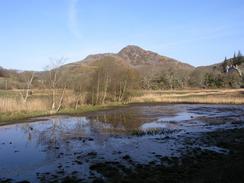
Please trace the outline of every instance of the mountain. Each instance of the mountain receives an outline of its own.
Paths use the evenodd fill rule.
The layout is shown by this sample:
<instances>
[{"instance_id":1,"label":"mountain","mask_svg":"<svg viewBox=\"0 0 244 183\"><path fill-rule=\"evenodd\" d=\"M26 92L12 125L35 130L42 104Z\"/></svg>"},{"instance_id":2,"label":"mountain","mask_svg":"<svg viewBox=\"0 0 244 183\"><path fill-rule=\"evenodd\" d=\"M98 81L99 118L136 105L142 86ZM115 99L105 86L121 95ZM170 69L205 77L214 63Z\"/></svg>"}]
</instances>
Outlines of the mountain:
<instances>
[{"instance_id":1,"label":"mountain","mask_svg":"<svg viewBox=\"0 0 244 183\"><path fill-rule=\"evenodd\" d=\"M152 51L146 50L134 45L129 45L120 50L118 53L108 53L89 55L85 59L75 62L59 66L57 69L62 73L62 81L67 81L74 84L74 81L82 81L93 83L92 79L97 70L102 67L106 70L107 73L118 72L122 69L124 73L130 72L129 73L137 77L137 80L143 88L153 89L172 88L180 88L189 86L192 87L202 87L215 86L215 85L206 84L206 75L209 82L213 81L217 83L221 81L222 85L216 84L216 86L229 86L229 83L237 82L236 86L240 86L241 77L237 76L237 79L232 79L232 81L228 78L233 77L225 73L225 64L230 66L234 63L238 63L238 66L241 72L244 73L244 57L238 57L229 59L219 63L208 66L194 67L188 64L169 57L160 55ZM13 70L7 70L0 67L0 76L4 82L4 77L14 83L12 89L23 85L21 78L25 75ZM43 82L49 75L47 71L37 72L36 71L35 76L37 82L36 86Z\"/></svg>"},{"instance_id":2,"label":"mountain","mask_svg":"<svg viewBox=\"0 0 244 183\"><path fill-rule=\"evenodd\" d=\"M148 65L162 65L167 66L168 64L172 64L179 65L186 68L186 67L192 70L193 66L189 65L168 57L164 56L162 56L156 53L151 51L145 50L137 46L129 45L121 50L117 55L124 59L127 62L131 65L133 66Z\"/></svg>"},{"instance_id":3,"label":"mountain","mask_svg":"<svg viewBox=\"0 0 244 183\"><path fill-rule=\"evenodd\" d=\"M84 59L79 61L61 66L60 69L71 84L72 80L79 80L78 78L82 78L81 80L89 80L96 69L102 66L110 67L109 73L118 68L122 68L129 71L140 77L138 79L142 88L149 89L176 88L189 87L241 87L243 84L242 77L239 73L244 73L244 57L240 56L236 56L220 63L207 66L201 66L196 68L190 65L169 57L160 55L152 51L146 50L134 45L129 45L122 49L117 53L109 53L90 55ZM225 73L225 67L229 65L231 73ZM240 72L236 74L236 69L233 66L237 64Z\"/></svg>"},{"instance_id":4,"label":"mountain","mask_svg":"<svg viewBox=\"0 0 244 183\"><path fill-rule=\"evenodd\" d=\"M101 60L108 59L113 60L113 61L134 69L141 73L142 74L152 69L156 72L161 72L170 70L174 72L179 71L190 72L194 70L194 67L188 64L179 61L175 59L160 55L151 51L145 50L137 46L131 45L129 45L121 50L117 53L110 53L91 55L88 56L83 60L73 63L67 64L61 67L62 69L72 73L77 72L89 71L96 67L99 63Z\"/></svg>"},{"instance_id":5,"label":"mountain","mask_svg":"<svg viewBox=\"0 0 244 183\"><path fill-rule=\"evenodd\" d=\"M188 64L179 61L175 59L160 55L156 53L151 51L145 50L137 46L129 45L122 49L117 53L107 53L91 55L87 56L85 59L75 62L59 66L58 70L62 72L62 75L67 82L72 84L74 80L80 80L90 82L92 75L98 67L105 66L108 68L110 67L110 72L117 69L123 69L129 71L133 73L141 78L145 78L150 76L152 80L152 74L155 79L156 76L172 74L177 75L178 78L184 78L181 80L186 80L186 79L194 69L194 67ZM21 73L14 72L14 74L8 74L13 82L16 81L13 88L17 87L22 85L21 76L19 77L16 75L21 75ZM36 72L35 77L37 81L41 82L48 77L48 73L45 71L41 72Z\"/></svg>"}]
</instances>

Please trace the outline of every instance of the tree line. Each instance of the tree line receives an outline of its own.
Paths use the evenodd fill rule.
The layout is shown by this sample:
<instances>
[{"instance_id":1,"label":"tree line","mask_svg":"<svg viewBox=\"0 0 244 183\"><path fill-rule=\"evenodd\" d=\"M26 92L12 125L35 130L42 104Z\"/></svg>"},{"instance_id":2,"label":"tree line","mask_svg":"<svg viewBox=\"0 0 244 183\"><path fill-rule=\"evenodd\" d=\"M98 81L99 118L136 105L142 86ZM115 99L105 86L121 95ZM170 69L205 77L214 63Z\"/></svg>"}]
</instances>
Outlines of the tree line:
<instances>
[{"instance_id":1,"label":"tree line","mask_svg":"<svg viewBox=\"0 0 244 183\"><path fill-rule=\"evenodd\" d=\"M78 108L82 102L93 105L104 104L108 102L124 102L130 100L130 97L139 94L141 90L153 90L176 89L190 88L194 87L201 88L215 88L230 87L234 88L243 87L244 79L243 75L240 77L237 72L226 73L225 68L230 65L235 65L240 66L244 63L244 59L240 51L238 54L229 59L226 58L222 63L207 69L196 69L192 72L188 72L184 70L174 68L170 68L166 70L158 70L156 66L150 66L145 72L140 72L136 69L120 62L116 62L110 57L104 57L95 64L88 70L80 73L74 72L73 74L70 70L66 71L61 67L65 59L63 58L55 60L47 67L45 72L24 72L13 75L8 79L3 80L2 85L0 79L0 85L1 89L9 89L6 85L6 81L12 82L13 84L18 83L16 88L21 89L19 95L24 104L29 100L32 93L33 88L38 88L46 91L50 102L50 109L53 113L59 111L62 107L65 95L67 95L67 91L72 91L73 99L73 107ZM0 72L0 78L4 73L5 72Z\"/></svg>"}]
</instances>

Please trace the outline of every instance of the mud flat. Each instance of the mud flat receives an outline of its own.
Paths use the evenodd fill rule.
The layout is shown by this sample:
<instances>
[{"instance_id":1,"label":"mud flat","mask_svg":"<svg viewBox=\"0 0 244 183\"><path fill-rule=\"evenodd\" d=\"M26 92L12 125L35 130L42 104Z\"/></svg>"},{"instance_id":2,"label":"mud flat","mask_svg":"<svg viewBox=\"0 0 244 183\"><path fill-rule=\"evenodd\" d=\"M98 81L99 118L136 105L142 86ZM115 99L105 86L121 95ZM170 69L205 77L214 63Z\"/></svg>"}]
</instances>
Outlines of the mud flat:
<instances>
[{"instance_id":1,"label":"mud flat","mask_svg":"<svg viewBox=\"0 0 244 183\"><path fill-rule=\"evenodd\" d=\"M22 181L31 182L244 182L244 105L177 105L146 105L130 106L92 113L82 117L72 117L66 116L50 117L42 121L37 119L36 122L30 122L0 127L0 182L18 182Z\"/></svg>"}]
</instances>

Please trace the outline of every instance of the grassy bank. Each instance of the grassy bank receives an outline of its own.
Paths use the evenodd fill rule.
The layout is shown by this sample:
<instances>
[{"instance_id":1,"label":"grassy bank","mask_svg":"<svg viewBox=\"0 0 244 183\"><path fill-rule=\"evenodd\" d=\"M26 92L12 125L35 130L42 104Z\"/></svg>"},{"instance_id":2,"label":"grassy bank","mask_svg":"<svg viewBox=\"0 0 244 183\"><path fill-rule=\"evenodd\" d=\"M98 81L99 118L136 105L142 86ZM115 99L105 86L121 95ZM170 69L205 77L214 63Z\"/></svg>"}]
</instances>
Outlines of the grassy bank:
<instances>
[{"instance_id":1,"label":"grassy bank","mask_svg":"<svg viewBox=\"0 0 244 183\"><path fill-rule=\"evenodd\" d=\"M194 90L175 90L153 91L142 91L139 95L132 97L127 101L126 100L126 104L137 103L176 103L211 104L244 104L244 89L214 89L210 90L196 89ZM39 91L34 93L26 104L21 103L18 95L18 91L0 91L0 125L18 122L34 117L46 116L50 115L50 102L46 94ZM70 92L67 92L67 95L64 100L62 109L57 113L52 113L52 115L59 115L63 114L68 115L80 115L85 113L90 112L112 108L125 105L125 103L117 102L108 102L103 105L89 105L82 101L76 110L74 106L75 98Z\"/></svg>"},{"instance_id":2,"label":"grassy bank","mask_svg":"<svg viewBox=\"0 0 244 183\"><path fill-rule=\"evenodd\" d=\"M3 125L19 122L21 122L25 120L29 119L33 117L35 117L48 116L49 114L48 112L44 111L36 111L28 112L24 111L22 112L10 112L0 113L0 126Z\"/></svg>"},{"instance_id":3,"label":"grassy bank","mask_svg":"<svg viewBox=\"0 0 244 183\"><path fill-rule=\"evenodd\" d=\"M14 112L10 112L0 113L0 126L3 125L20 122L22 122L35 117L41 117L55 115L70 115L74 116L83 115L83 114L96 111L109 109L121 106L125 106L125 104L117 103L111 103L109 104L92 106L94 105L84 105L78 108L79 109L69 108L65 108L56 113L50 114L50 112L48 111L30 111Z\"/></svg>"},{"instance_id":4,"label":"grassy bank","mask_svg":"<svg viewBox=\"0 0 244 183\"><path fill-rule=\"evenodd\" d=\"M244 89L227 89L205 90L199 90L195 89L197 90L177 90L169 91L171 90L165 91L145 91L141 96L133 97L130 102L138 103L151 102L172 103L183 103L204 104L244 104Z\"/></svg>"}]
</instances>

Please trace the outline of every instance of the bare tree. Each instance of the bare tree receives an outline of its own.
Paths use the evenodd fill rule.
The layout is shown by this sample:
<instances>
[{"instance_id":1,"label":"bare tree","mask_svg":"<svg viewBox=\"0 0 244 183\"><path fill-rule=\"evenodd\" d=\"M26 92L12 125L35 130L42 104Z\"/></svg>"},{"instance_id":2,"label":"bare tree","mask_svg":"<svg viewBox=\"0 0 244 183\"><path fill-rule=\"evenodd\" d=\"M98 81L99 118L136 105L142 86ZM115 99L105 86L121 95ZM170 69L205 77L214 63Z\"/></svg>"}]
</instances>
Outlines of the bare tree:
<instances>
[{"instance_id":1,"label":"bare tree","mask_svg":"<svg viewBox=\"0 0 244 183\"><path fill-rule=\"evenodd\" d=\"M82 74L80 75L74 76L70 79L69 80L69 84L70 84L69 88L73 90L74 95L75 99L74 106L75 109L79 109L78 108L84 101L84 97L86 93L87 86L89 85L89 78L90 80L89 74L84 75Z\"/></svg>"},{"instance_id":2,"label":"bare tree","mask_svg":"<svg viewBox=\"0 0 244 183\"><path fill-rule=\"evenodd\" d=\"M120 102L122 102L128 99L128 95L131 89L136 87L137 86L135 80L139 79L137 74L134 69L131 69L125 65L124 65L119 62L115 62L113 59L109 58L105 58L101 60L100 60L91 76L91 80L92 79L88 88L88 102L91 102L93 105L104 104L109 101Z\"/></svg>"},{"instance_id":3,"label":"bare tree","mask_svg":"<svg viewBox=\"0 0 244 183\"><path fill-rule=\"evenodd\" d=\"M100 76L98 71L97 77L98 75L97 79L97 83L96 96L96 104L100 103L99 102L100 94Z\"/></svg>"},{"instance_id":4,"label":"bare tree","mask_svg":"<svg viewBox=\"0 0 244 183\"><path fill-rule=\"evenodd\" d=\"M107 72L105 75L105 79L104 90L102 100L102 104L104 104L107 96L107 93L109 85L110 78L109 77Z\"/></svg>"},{"instance_id":5,"label":"bare tree","mask_svg":"<svg viewBox=\"0 0 244 183\"><path fill-rule=\"evenodd\" d=\"M35 76L35 72L24 72L26 73L22 73L22 74L24 78L25 86L23 90L23 91L20 92L21 97L23 102L26 103L31 93L32 82L33 82Z\"/></svg>"},{"instance_id":6,"label":"bare tree","mask_svg":"<svg viewBox=\"0 0 244 183\"><path fill-rule=\"evenodd\" d=\"M63 58L59 58L61 59L51 59L51 65L47 66L49 78L48 76L48 85L51 92L51 113L56 113L61 109L63 102L66 86L66 84L62 77L61 72L59 67L65 62L65 59Z\"/></svg>"},{"instance_id":7,"label":"bare tree","mask_svg":"<svg viewBox=\"0 0 244 183\"><path fill-rule=\"evenodd\" d=\"M75 109L77 110L81 100L83 92L82 94L82 92L81 85L78 90L75 91L76 95L75 96Z\"/></svg>"},{"instance_id":8,"label":"bare tree","mask_svg":"<svg viewBox=\"0 0 244 183\"><path fill-rule=\"evenodd\" d=\"M127 86L127 80L123 80L125 81L120 81L119 86L119 91L118 102L121 102L123 100L125 92L126 92Z\"/></svg>"},{"instance_id":9,"label":"bare tree","mask_svg":"<svg viewBox=\"0 0 244 183\"><path fill-rule=\"evenodd\" d=\"M142 82L141 80L143 88L148 90L152 89L153 85L153 82L157 75L156 67L154 63L153 66L147 71L145 73L142 78Z\"/></svg>"}]
</instances>

